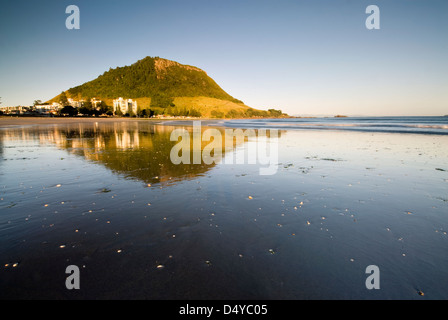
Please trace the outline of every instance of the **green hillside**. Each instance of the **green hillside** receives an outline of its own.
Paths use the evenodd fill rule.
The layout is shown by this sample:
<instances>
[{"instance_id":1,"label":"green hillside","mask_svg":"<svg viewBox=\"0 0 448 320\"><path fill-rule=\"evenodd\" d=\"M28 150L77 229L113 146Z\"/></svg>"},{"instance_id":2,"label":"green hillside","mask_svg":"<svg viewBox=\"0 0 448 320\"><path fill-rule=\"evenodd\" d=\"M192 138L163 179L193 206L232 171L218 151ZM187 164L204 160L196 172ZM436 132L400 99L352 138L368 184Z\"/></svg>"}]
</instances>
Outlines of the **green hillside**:
<instances>
[{"instance_id":1,"label":"green hillside","mask_svg":"<svg viewBox=\"0 0 448 320\"><path fill-rule=\"evenodd\" d=\"M120 97L136 100L140 110L151 110L157 114L186 115L199 115L205 117L215 117L219 118L228 116L233 117L245 117L252 114L258 114L255 109L250 108L224 91L219 85L202 70L196 67L180 64L174 61L160 58L147 57L129 66L119 67L111 69L93 80L68 90L53 98L48 102L61 102L63 95L74 100L87 100L94 97L103 100L108 106L112 106L112 100ZM269 112L263 112L259 115L269 115Z\"/></svg>"}]
</instances>

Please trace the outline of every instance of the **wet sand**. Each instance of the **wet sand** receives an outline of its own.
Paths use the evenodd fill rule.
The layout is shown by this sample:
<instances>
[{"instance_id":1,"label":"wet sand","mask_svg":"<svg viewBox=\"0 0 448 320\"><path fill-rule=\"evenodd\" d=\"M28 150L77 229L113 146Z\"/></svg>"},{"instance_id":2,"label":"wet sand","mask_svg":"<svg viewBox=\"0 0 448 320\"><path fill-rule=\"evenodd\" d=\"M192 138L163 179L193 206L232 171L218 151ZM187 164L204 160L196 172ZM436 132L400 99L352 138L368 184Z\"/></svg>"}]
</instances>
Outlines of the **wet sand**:
<instances>
[{"instance_id":1,"label":"wet sand","mask_svg":"<svg viewBox=\"0 0 448 320\"><path fill-rule=\"evenodd\" d=\"M149 121L164 121L166 120L145 118L140 119L136 118L112 118L100 117L96 118L82 117L18 117L0 116L0 127L20 126L37 125L60 124L94 123L96 122L101 123L109 123L118 121L122 122Z\"/></svg>"},{"instance_id":2,"label":"wet sand","mask_svg":"<svg viewBox=\"0 0 448 320\"><path fill-rule=\"evenodd\" d=\"M329 131L289 131L282 133L279 143L278 173L271 176L260 176L257 164L228 165L224 164L177 166L169 161L171 127L157 125L152 121L129 119L56 118L8 119L2 118L0 135L0 298L5 299L263 299L447 299L448 263L448 201L446 193L448 182L446 136ZM65 288L65 268L69 265L79 266L81 273L81 289L73 292ZM381 272L381 290L366 290L366 268L376 264Z\"/></svg>"}]
</instances>

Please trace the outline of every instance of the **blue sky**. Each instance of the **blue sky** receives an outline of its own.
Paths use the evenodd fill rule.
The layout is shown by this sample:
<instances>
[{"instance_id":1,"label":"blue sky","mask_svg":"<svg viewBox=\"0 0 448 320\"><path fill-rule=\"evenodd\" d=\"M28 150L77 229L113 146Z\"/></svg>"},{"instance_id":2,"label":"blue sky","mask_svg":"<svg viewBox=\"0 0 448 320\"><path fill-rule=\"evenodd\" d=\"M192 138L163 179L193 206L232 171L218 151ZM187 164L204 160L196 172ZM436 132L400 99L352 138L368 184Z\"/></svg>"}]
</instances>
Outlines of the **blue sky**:
<instances>
[{"instance_id":1,"label":"blue sky","mask_svg":"<svg viewBox=\"0 0 448 320\"><path fill-rule=\"evenodd\" d=\"M271 0L180 0L149 1L99 0L82 1L72 0L37 1L3 0L0 7L0 95L3 105L29 105L36 99L47 100L67 89L94 79L108 69L131 64L147 56L157 56L196 66L206 71L225 91L254 108L279 108L290 114L405 115L448 115L448 1L426 0L368 0ZM380 30L368 30L365 26L366 6L376 4L380 10ZM80 8L80 30L69 30L65 27L66 7L73 4Z\"/></svg>"}]
</instances>

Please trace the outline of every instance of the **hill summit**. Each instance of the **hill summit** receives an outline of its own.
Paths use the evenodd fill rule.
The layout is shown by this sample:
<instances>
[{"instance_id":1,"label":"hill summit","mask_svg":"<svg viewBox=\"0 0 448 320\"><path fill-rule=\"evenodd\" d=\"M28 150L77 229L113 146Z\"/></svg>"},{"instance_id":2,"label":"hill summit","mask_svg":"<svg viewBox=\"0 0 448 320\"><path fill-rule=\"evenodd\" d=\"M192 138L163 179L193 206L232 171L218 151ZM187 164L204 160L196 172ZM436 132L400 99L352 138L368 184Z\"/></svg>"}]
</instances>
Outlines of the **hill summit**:
<instances>
[{"instance_id":1,"label":"hill summit","mask_svg":"<svg viewBox=\"0 0 448 320\"><path fill-rule=\"evenodd\" d=\"M139 110L150 110L156 114L180 114L182 110L192 110L204 117L243 117L256 114L261 111L250 108L241 101L233 97L226 92L204 71L197 67L181 64L177 62L157 57L146 57L129 66L111 68L95 79L70 89L53 98L49 102L60 102L63 95L74 100L89 100L95 98L103 101L109 106L113 106L113 100L120 97L137 101Z\"/></svg>"}]
</instances>

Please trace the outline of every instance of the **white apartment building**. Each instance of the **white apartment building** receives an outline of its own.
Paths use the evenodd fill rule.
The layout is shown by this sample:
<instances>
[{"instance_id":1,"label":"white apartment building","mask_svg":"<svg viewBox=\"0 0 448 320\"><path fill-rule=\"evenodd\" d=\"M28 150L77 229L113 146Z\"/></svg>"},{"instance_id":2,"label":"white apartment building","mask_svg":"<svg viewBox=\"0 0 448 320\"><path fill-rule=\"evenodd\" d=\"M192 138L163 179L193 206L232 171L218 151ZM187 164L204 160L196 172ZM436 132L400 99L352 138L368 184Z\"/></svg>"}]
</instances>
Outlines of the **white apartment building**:
<instances>
[{"instance_id":1,"label":"white apartment building","mask_svg":"<svg viewBox=\"0 0 448 320\"><path fill-rule=\"evenodd\" d=\"M115 114L119 109L123 115L127 113L131 113L132 112L137 115L137 101L135 101L131 99L124 99L121 97L113 100L113 109Z\"/></svg>"},{"instance_id":2,"label":"white apartment building","mask_svg":"<svg viewBox=\"0 0 448 320\"><path fill-rule=\"evenodd\" d=\"M102 100L99 100L95 98L92 98L91 100L92 106L93 108L98 110L101 106Z\"/></svg>"},{"instance_id":3,"label":"white apartment building","mask_svg":"<svg viewBox=\"0 0 448 320\"><path fill-rule=\"evenodd\" d=\"M77 101L72 99L73 98L68 98L67 101L68 101L68 105L69 105L75 108L79 108L83 106L84 102L84 100Z\"/></svg>"},{"instance_id":4,"label":"white apartment building","mask_svg":"<svg viewBox=\"0 0 448 320\"><path fill-rule=\"evenodd\" d=\"M62 108L62 105L58 103L54 102L50 105L37 105L35 106L35 110L41 114L56 114L59 109Z\"/></svg>"}]
</instances>

